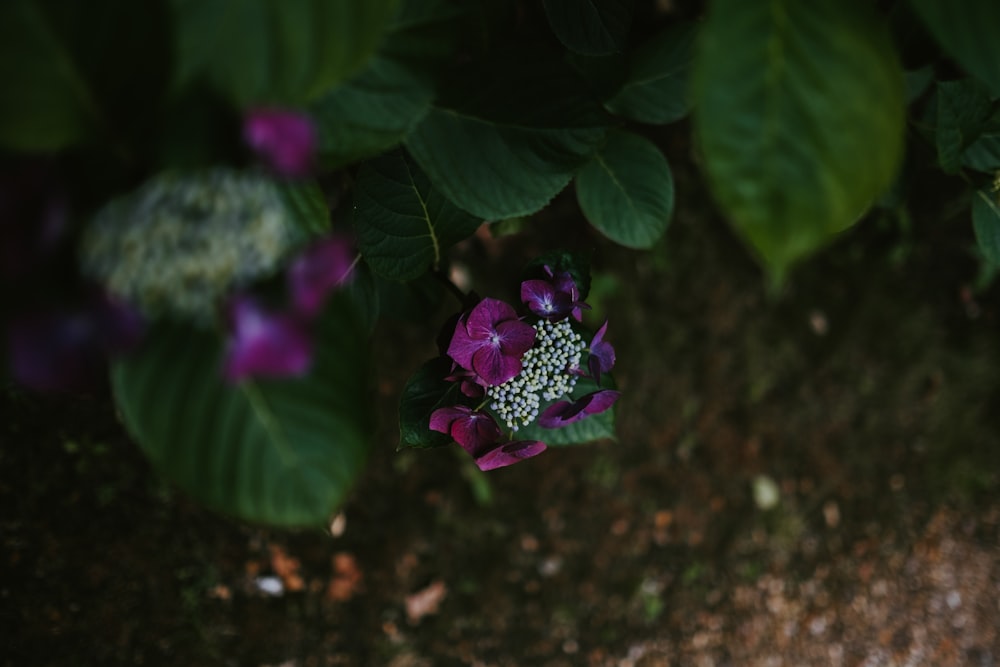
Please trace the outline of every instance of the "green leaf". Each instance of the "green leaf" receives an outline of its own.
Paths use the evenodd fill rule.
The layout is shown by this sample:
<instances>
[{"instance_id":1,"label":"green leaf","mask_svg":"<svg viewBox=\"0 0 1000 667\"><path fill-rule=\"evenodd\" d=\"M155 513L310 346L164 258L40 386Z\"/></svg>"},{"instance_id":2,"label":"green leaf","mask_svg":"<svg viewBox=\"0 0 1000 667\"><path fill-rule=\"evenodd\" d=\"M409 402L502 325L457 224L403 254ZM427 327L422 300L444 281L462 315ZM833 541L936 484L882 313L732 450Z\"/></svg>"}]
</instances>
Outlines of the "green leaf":
<instances>
[{"instance_id":1,"label":"green leaf","mask_svg":"<svg viewBox=\"0 0 1000 667\"><path fill-rule=\"evenodd\" d=\"M778 283L791 263L819 248L837 233L853 224L893 179L902 154L904 122L904 79L884 26L864 2L831 0L804 3L788 0L765 3L717 0L702 30L694 80L695 132L704 157L704 167L716 198L737 229L767 264Z\"/></svg>"},{"instance_id":2,"label":"green leaf","mask_svg":"<svg viewBox=\"0 0 1000 667\"><path fill-rule=\"evenodd\" d=\"M554 429L543 428L535 422L518 430L513 436L519 440L540 440L551 446L561 446L579 444L605 439L616 439L615 426L616 405L607 410L569 425ZM560 400L575 400L589 393L602 389L613 388L609 386L599 387L591 378L580 378L569 399L564 397ZM546 401L540 407L540 413L557 401Z\"/></svg>"},{"instance_id":3,"label":"green leaf","mask_svg":"<svg viewBox=\"0 0 1000 667\"><path fill-rule=\"evenodd\" d=\"M300 182L282 181L274 182L286 206L289 222L303 232L304 238L322 236L330 232L330 213L322 190L314 180Z\"/></svg>"},{"instance_id":4,"label":"green leaf","mask_svg":"<svg viewBox=\"0 0 1000 667\"><path fill-rule=\"evenodd\" d=\"M962 156L962 164L972 169L989 173L1000 170L1000 112L996 112L983 126L977 138L965 150Z\"/></svg>"},{"instance_id":5,"label":"green leaf","mask_svg":"<svg viewBox=\"0 0 1000 667\"><path fill-rule=\"evenodd\" d=\"M32 151L52 151L74 144L87 136L96 127L100 113L90 85L85 79L67 43L56 31L51 20L38 3L30 0L8 0L0 4L0 73L7 92L0 97L0 145L17 150Z\"/></svg>"},{"instance_id":6,"label":"green leaf","mask_svg":"<svg viewBox=\"0 0 1000 667\"><path fill-rule=\"evenodd\" d=\"M972 218L977 245L985 258L994 265L1000 264L1000 203L997 198L996 192L986 189L980 189L974 193L972 205Z\"/></svg>"},{"instance_id":7,"label":"green leaf","mask_svg":"<svg viewBox=\"0 0 1000 667\"><path fill-rule=\"evenodd\" d=\"M634 134L618 130L609 132L605 144L578 173L576 179L576 192L581 209L592 225L613 241L632 248L650 248L665 233L671 217L674 203L674 192L672 176L668 163L657 147L647 140Z\"/></svg>"},{"instance_id":8,"label":"green leaf","mask_svg":"<svg viewBox=\"0 0 1000 667\"><path fill-rule=\"evenodd\" d=\"M550 25L557 38L568 48L575 52L587 55L605 55L623 50L631 26L634 1L627 0L544 0L543 4Z\"/></svg>"},{"instance_id":9,"label":"green leaf","mask_svg":"<svg viewBox=\"0 0 1000 667\"><path fill-rule=\"evenodd\" d=\"M948 3L937 0L910 0L920 15L929 31L938 41L949 55L970 73L987 85L994 99L1000 98L1000 44L996 37L996 28L1000 23L1000 4L992 0L964 0L960 2Z\"/></svg>"},{"instance_id":10,"label":"green leaf","mask_svg":"<svg viewBox=\"0 0 1000 667\"><path fill-rule=\"evenodd\" d=\"M474 69L470 76L445 88L453 96L440 101L406 139L406 147L430 178L432 183L459 207L488 221L531 214L546 205L569 182L575 169L583 163L603 137L608 119L567 64L551 57L521 53Z\"/></svg>"},{"instance_id":11,"label":"green leaf","mask_svg":"<svg viewBox=\"0 0 1000 667\"><path fill-rule=\"evenodd\" d=\"M991 103L985 90L974 80L967 79L956 81L942 81L937 83L937 109L935 134L939 165L945 172L954 173L958 171L961 163L962 153L981 133L991 111Z\"/></svg>"},{"instance_id":12,"label":"green leaf","mask_svg":"<svg viewBox=\"0 0 1000 667\"><path fill-rule=\"evenodd\" d=\"M302 379L246 381L234 386L223 383L221 376L222 347L216 336L177 324L158 325L136 353L113 365L112 374L113 391L127 427L158 470L207 506L252 521L285 526L317 525L325 521L343 501L361 471L369 449L370 418L365 387L368 375L366 334L353 315L353 309L346 294L336 295L316 331L317 347L312 371Z\"/></svg>"},{"instance_id":13,"label":"green leaf","mask_svg":"<svg viewBox=\"0 0 1000 667\"><path fill-rule=\"evenodd\" d=\"M460 15L455 6L441 1L404 0L387 33L380 49L364 70L347 82L333 89L316 101L311 108L320 128L320 157L326 166L335 167L378 155L399 143L429 110L435 89L433 73L452 52L457 31L454 24Z\"/></svg>"},{"instance_id":14,"label":"green leaf","mask_svg":"<svg viewBox=\"0 0 1000 667\"><path fill-rule=\"evenodd\" d=\"M446 357L439 357L424 363L409 380L403 390L400 401L400 448L425 448L445 446L452 442L451 436L429 429L430 414L439 407L456 405L464 401L457 382L443 380L451 373L452 361Z\"/></svg>"},{"instance_id":15,"label":"green leaf","mask_svg":"<svg viewBox=\"0 0 1000 667\"><path fill-rule=\"evenodd\" d=\"M652 124L667 124L683 118L690 109L688 90L689 74L694 56L694 47L697 30L693 23L682 23L670 27L656 35L637 49L630 59L628 76L619 92L604 104L610 112L638 122Z\"/></svg>"},{"instance_id":16,"label":"green leaf","mask_svg":"<svg viewBox=\"0 0 1000 667\"><path fill-rule=\"evenodd\" d=\"M177 85L183 85L202 74L240 106L264 103L297 104L316 97L361 69L373 54L396 9L397 0L341 0L334 2L319 0L287 0L278 4L267 0L172 0L177 36Z\"/></svg>"},{"instance_id":17,"label":"green leaf","mask_svg":"<svg viewBox=\"0 0 1000 667\"><path fill-rule=\"evenodd\" d=\"M406 68L391 61L376 57L364 72L316 101L311 108L319 128L320 141L319 146L320 160L328 167L340 166L376 155L398 144L429 111L433 94L432 88L415 76Z\"/></svg>"},{"instance_id":18,"label":"green leaf","mask_svg":"<svg viewBox=\"0 0 1000 667\"><path fill-rule=\"evenodd\" d=\"M439 268L444 250L472 234L482 221L462 211L432 187L426 175L399 150L365 162L359 170L355 190L354 223L362 256L377 274L393 280L409 280L425 272L430 267Z\"/></svg>"}]
</instances>

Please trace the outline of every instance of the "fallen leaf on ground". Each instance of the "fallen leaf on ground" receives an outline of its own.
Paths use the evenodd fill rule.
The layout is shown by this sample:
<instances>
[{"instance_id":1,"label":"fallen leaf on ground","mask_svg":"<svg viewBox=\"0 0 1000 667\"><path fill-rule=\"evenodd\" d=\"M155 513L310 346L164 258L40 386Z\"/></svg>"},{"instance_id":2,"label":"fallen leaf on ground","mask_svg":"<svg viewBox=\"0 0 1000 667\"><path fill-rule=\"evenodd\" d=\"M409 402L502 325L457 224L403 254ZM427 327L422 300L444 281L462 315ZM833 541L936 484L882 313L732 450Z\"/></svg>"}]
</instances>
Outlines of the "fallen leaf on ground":
<instances>
[{"instance_id":1,"label":"fallen leaf on ground","mask_svg":"<svg viewBox=\"0 0 1000 667\"><path fill-rule=\"evenodd\" d=\"M423 589L407 597L405 602L408 621L412 624L419 622L424 616L438 612L440 604L446 596L447 588L443 581L438 580Z\"/></svg>"}]
</instances>

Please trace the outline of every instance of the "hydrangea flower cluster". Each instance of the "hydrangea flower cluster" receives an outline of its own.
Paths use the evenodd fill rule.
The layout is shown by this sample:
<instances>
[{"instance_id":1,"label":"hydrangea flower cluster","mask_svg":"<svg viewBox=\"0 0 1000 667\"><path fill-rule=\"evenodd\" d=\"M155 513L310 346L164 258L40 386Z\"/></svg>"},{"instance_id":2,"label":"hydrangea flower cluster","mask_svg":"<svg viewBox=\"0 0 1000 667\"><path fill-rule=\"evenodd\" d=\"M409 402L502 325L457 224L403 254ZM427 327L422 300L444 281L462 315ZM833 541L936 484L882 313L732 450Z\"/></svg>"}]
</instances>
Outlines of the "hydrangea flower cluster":
<instances>
[{"instance_id":1,"label":"hydrangea flower cluster","mask_svg":"<svg viewBox=\"0 0 1000 667\"><path fill-rule=\"evenodd\" d=\"M273 182L260 174L220 168L192 176L159 175L136 193L108 205L97 214L82 240L81 261L84 273L106 285L112 294L140 308L147 315L167 314L206 323L212 321L220 297L232 290L274 272L301 238L289 220L280 192Z\"/></svg>"},{"instance_id":2,"label":"hydrangea flower cluster","mask_svg":"<svg viewBox=\"0 0 1000 667\"><path fill-rule=\"evenodd\" d=\"M581 320L581 311L590 307L582 301L578 287L569 272L556 272L546 265L546 279L523 281L520 298L531 314L520 318L512 306L502 301L486 298L458 317L446 353L453 363L452 373L447 379L461 384L461 393L468 398L482 398L476 407L462 404L437 408L430 414L429 429L448 435L472 456L481 471L504 467L543 452L547 445L539 440L511 440L516 432L535 423L542 428L559 428L611 408L620 392L603 388L573 400L569 399L581 376L592 376L599 384L601 374L612 370L615 358L613 347L604 339L607 322L599 330L588 347L569 319Z\"/></svg>"}]
</instances>

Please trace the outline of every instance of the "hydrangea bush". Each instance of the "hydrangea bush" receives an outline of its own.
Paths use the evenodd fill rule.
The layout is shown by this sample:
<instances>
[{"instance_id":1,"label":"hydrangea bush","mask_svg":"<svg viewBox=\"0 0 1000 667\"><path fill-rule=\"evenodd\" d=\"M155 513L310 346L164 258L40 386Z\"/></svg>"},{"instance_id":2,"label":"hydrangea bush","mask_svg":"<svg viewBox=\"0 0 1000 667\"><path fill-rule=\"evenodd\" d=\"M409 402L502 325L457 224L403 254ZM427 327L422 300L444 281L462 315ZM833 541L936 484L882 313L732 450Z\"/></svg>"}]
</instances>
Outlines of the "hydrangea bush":
<instances>
[{"instance_id":1,"label":"hydrangea bush","mask_svg":"<svg viewBox=\"0 0 1000 667\"><path fill-rule=\"evenodd\" d=\"M569 188L586 223L615 243L642 251L662 243L674 210L673 170L655 141L659 126L678 123L669 136L690 136L696 161L722 212L775 286L794 279L795 267L873 209L904 218L911 175L931 167L964 183L979 253L989 266L1000 265L1000 207L997 192L1000 79L1000 3L977 0L947 4L931 0L798 2L575 0L287 0L97 0L85 3L9 0L0 4L0 65L8 91L0 99L0 275L4 283L5 376L16 385L43 391L89 390L107 378L127 430L163 474L212 508L251 520L284 525L318 524L344 502L372 447L369 335L379 317L429 313L446 295L435 276L447 276L451 248L487 224L532 216ZM613 440L617 391L609 373L616 362L607 321L586 304L590 276L581 258L551 248L522 275L519 303L469 297L443 331L440 355L416 369L400 401L400 447L460 446L482 470L502 468L562 445Z\"/></svg>"}]
</instances>

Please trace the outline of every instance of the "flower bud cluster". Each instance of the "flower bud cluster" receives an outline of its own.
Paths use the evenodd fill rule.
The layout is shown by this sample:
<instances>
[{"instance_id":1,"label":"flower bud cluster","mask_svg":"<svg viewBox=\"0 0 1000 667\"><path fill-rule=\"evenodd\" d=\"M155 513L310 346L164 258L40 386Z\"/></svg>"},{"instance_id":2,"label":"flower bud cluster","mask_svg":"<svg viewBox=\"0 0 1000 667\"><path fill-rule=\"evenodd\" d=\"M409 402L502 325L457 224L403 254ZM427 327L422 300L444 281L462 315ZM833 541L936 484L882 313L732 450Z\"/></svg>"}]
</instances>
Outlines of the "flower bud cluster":
<instances>
[{"instance_id":1,"label":"flower bud cluster","mask_svg":"<svg viewBox=\"0 0 1000 667\"><path fill-rule=\"evenodd\" d=\"M486 395L493 400L489 406L512 431L531 423L538 417L541 400L551 401L568 394L574 389L577 377L569 371L579 368L583 351L586 347L581 336L573 330L568 320L564 319L556 322L541 320L534 325L537 334L534 346L525 353L522 359L522 370L518 375L502 384L487 386Z\"/></svg>"},{"instance_id":2,"label":"flower bud cluster","mask_svg":"<svg viewBox=\"0 0 1000 667\"><path fill-rule=\"evenodd\" d=\"M133 194L108 206L98 213L82 243L82 261L85 272L103 282L111 292L139 306L149 314L169 313L201 321L210 321L220 297L233 288L245 285L276 270L297 239L277 186L262 176L225 169L216 169L193 176L161 175Z\"/></svg>"}]
</instances>

